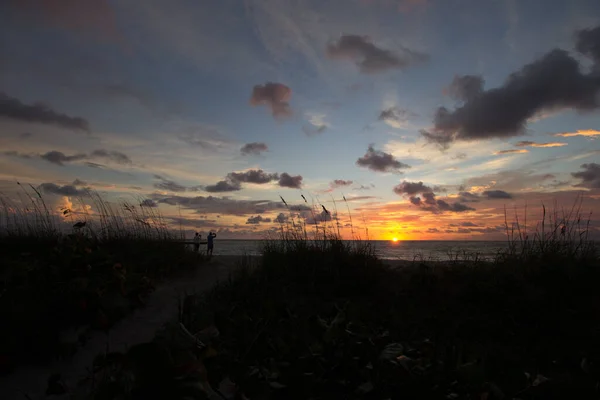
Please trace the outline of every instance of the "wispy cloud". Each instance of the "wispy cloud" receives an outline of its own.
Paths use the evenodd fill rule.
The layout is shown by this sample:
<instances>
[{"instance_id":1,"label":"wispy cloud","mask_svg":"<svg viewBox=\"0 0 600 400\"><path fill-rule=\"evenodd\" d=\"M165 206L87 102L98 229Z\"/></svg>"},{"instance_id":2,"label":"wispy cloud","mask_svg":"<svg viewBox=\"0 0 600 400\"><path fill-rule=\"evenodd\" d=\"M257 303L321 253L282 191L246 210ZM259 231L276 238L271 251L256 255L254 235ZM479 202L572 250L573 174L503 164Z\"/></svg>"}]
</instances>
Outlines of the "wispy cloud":
<instances>
[{"instance_id":1,"label":"wispy cloud","mask_svg":"<svg viewBox=\"0 0 600 400\"><path fill-rule=\"evenodd\" d=\"M374 44L368 36L350 35L343 35L336 41L327 45L327 55L332 58L337 59L347 59L354 62L362 73L370 74L383 72L390 69L403 69L413 65L427 61L429 57L422 53L403 47L396 52L382 48Z\"/></svg>"},{"instance_id":2,"label":"wispy cloud","mask_svg":"<svg viewBox=\"0 0 600 400\"><path fill-rule=\"evenodd\" d=\"M90 131L89 122L81 117L73 117L56 111L46 104L41 103L37 103L30 105L22 103L19 99L13 98L0 91L0 117L7 118L24 122L56 125L64 128L88 132Z\"/></svg>"},{"instance_id":3,"label":"wispy cloud","mask_svg":"<svg viewBox=\"0 0 600 400\"><path fill-rule=\"evenodd\" d=\"M600 130L587 129L585 130L577 130L574 132L566 132L558 133L554 134L554 136L559 137L573 137L577 136L592 137L600 136Z\"/></svg>"},{"instance_id":4,"label":"wispy cloud","mask_svg":"<svg viewBox=\"0 0 600 400\"><path fill-rule=\"evenodd\" d=\"M538 143L531 141L520 141L514 144L515 147L528 147L543 148L547 148L560 147L567 146L567 143L561 142L556 142Z\"/></svg>"},{"instance_id":5,"label":"wispy cloud","mask_svg":"<svg viewBox=\"0 0 600 400\"><path fill-rule=\"evenodd\" d=\"M493 153L494 155L513 154L520 154L529 153L529 150L525 149L509 149L507 150L500 150Z\"/></svg>"}]
</instances>

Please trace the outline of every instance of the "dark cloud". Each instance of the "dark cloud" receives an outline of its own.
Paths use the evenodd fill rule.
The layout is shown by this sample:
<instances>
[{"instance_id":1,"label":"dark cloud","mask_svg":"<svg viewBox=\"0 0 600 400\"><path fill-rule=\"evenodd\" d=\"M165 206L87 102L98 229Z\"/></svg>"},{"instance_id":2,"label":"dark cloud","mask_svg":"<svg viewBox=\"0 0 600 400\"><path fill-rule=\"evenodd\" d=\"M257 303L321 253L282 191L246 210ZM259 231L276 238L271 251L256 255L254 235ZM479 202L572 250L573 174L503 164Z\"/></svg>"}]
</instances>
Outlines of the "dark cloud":
<instances>
[{"instance_id":1,"label":"dark cloud","mask_svg":"<svg viewBox=\"0 0 600 400\"><path fill-rule=\"evenodd\" d=\"M213 193L226 192L237 191L241 190L241 185L239 181L231 180L222 180L213 185L208 185L204 187L205 191Z\"/></svg>"},{"instance_id":2,"label":"dark cloud","mask_svg":"<svg viewBox=\"0 0 600 400\"><path fill-rule=\"evenodd\" d=\"M251 97L250 102L252 106L261 105L265 105L270 109L274 118L284 118L292 116L292 111L289 105L289 101L291 98L292 90L287 86L280 83L267 82L266 84L254 86Z\"/></svg>"},{"instance_id":3,"label":"dark cloud","mask_svg":"<svg viewBox=\"0 0 600 400\"><path fill-rule=\"evenodd\" d=\"M24 133L20 133L19 136L20 139L28 139L34 136L33 135L33 134L29 132L22 132Z\"/></svg>"},{"instance_id":4,"label":"dark cloud","mask_svg":"<svg viewBox=\"0 0 600 400\"><path fill-rule=\"evenodd\" d=\"M395 159L393 155L374 149L373 145L370 145L365 155L356 161L356 165L367 168L373 171L382 172L401 172L398 170L409 168L411 167Z\"/></svg>"},{"instance_id":5,"label":"dark cloud","mask_svg":"<svg viewBox=\"0 0 600 400\"><path fill-rule=\"evenodd\" d=\"M510 199L514 196L504 191L500 190L489 190L487 191L482 192L483 197L484 196L488 199Z\"/></svg>"},{"instance_id":6,"label":"dark cloud","mask_svg":"<svg viewBox=\"0 0 600 400\"><path fill-rule=\"evenodd\" d=\"M331 213L327 212L324 210L319 213L315 214L314 213L304 212L302 215L304 218L306 224L312 225L324 222L328 222L332 220L332 216Z\"/></svg>"},{"instance_id":7,"label":"dark cloud","mask_svg":"<svg viewBox=\"0 0 600 400\"><path fill-rule=\"evenodd\" d=\"M73 186L87 186L88 184L87 182L79 179L75 179L72 183Z\"/></svg>"},{"instance_id":8,"label":"dark cloud","mask_svg":"<svg viewBox=\"0 0 600 400\"><path fill-rule=\"evenodd\" d=\"M241 154L246 155L258 155L264 152L268 151L268 147L265 143L259 142L251 142L253 143L248 143L243 146L240 150Z\"/></svg>"},{"instance_id":9,"label":"dark cloud","mask_svg":"<svg viewBox=\"0 0 600 400\"><path fill-rule=\"evenodd\" d=\"M330 187L333 188L345 187L353 184L353 182L352 180L348 180L336 179L334 181L330 183Z\"/></svg>"},{"instance_id":10,"label":"dark cloud","mask_svg":"<svg viewBox=\"0 0 600 400\"><path fill-rule=\"evenodd\" d=\"M3 155L17 157L27 159L38 158L57 165L62 166L67 163L98 158L102 158L120 164L131 164L132 162L130 158L123 153L116 151L109 151L101 149L92 152L91 154L79 153L72 155L67 155L59 151L54 150L43 154L37 154L33 153L27 154L14 151L5 151L1 153ZM91 166L97 166L93 163L86 163Z\"/></svg>"},{"instance_id":11,"label":"dark cloud","mask_svg":"<svg viewBox=\"0 0 600 400\"><path fill-rule=\"evenodd\" d=\"M457 100L464 101L468 101L475 98L483 92L484 82L483 78L481 76L469 75L456 75L452 82L446 90L447 94Z\"/></svg>"},{"instance_id":12,"label":"dark cloud","mask_svg":"<svg viewBox=\"0 0 600 400\"><path fill-rule=\"evenodd\" d=\"M246 224L254 224L256 225L262 223L260 222L269 223L271 222L271 218L265 218L260 215L257 216L249 217L246 222Z\"/></svg>"},{"instance_id":13,"label":"dark cloud","mask_svg":"<svg viewBox=\"0 0 600 400\"><path fill-rule=\"evenodd\" d=\"M190 209L202 214L210 214L212 213L226 215L239 215L237 216L261 214L269 211L286 209L285 205L281 202L275 202L267 200L236 200L225 197L205 196L188 197L176 195L166 196L156 193L149 196L160 204L166 204L176 206L180 206L185 209Z\"/></svg>"},{"instance_id":14,"label":"dark cloud","mask_svg":"<svg viewBox=\"0 0 600 400\"><path fill-rule=\"evenodd\" d=\"M582 187L592 189L600 189L600 164L592 163L586 163L588 164L583 164L579 167L584 171L575 172L571 174L573 177L582 180L579 184L573 185L577 187Z\"/></svg>"},{"instance_id":15,"label":"dark cloud","mask_svg":"<svg viewBox=\"0 0 600 400\"><path fill-rule=\"evenodd\" d=\"M288 216L283 213L279 213L275 219L274 218L274 222L280 223L281 224L285 223L289 220L289 216Z\"/></svg>"},{"instance_id":16,"label":"dark cloud","mask_svg":"<svg viewBox=\"0 0 600 400\"><path fill-rule=\"evenodd\" d=\"M145 207L153 208L158 207L158 205L154 200L150 199L145 199L140 202L140 206Z\"/></svg>"},{"instance_id":17,"label":"dark cloud","mask_svg":"<svg viewBox=\"0 0 600 400\"><path fill-rule=\"evenodd\" d=\"M65 155L64 153L57 151L51 151L46 153L39 156L42 159L54 164L62 166L66 163L83 160L89 157L85 154L81 153L72 155Z\"/></svg>"},{"instance_id":18,"label":"dark cloud","mask_svg":"<svg viewBox=\"0 0 600 400\"><path fill-rule=\"evenodd\" d=\"M581 30L576 33L576 50L590 58L600 67L600 26L594 28Z\"/></svg>"},{"instance_id":19,"label":"dark cloud","mask_svg":"<svg viewBox=\"0 0 600 400\"><path fill-rule=\"evenodd\" d=\"M371 185L361 185L357 187L353 188L353 190L370 190L376 187L375 186L374 184L373 184L369 184Z\"/></svg>"},{"instance_id":20,"label":"dark cloud","mask_svg":"<svg viewBox=\"0 0 600 400\"><path fill-rule=\"evenodd\" d=\"M428 186L424 185L422 181L417 182L413 182L403 181L402 183L394 187L393 191L397 194L401 195L403 194L414 195L419 193L428 192L434 191Z\"/></svg>"},{"instance_id":21,"label":"dark cloud","mask_svg":"<svg viewBox=\"0 0 600 400\"><path fill-rule=\"evenodd\" d=\"M459 193L459 201L464 203L473 202L478 202L480 201L480 197L476 194L471 193L471 192L462 191L460 192Z\"/></svg>"},{"instance_id":22,"label":"dark cloud","mask_svg":"<svg viewBox=\"0 0 600 400\"><path fill-rule=\"evenodd\" d=\"M330 58L339 59L347 59L355 62L359 69L363 73L374 73L383 72L390 69L403 69L418 63L423 62L428 60L428 56L424 54L402 47L398 53L380 48L373 44L369 37L356 35L342 35L336 42L332 43L327 46L327 54Z\"/></svg>"},{"instance_id":23,"label":"dark cloud","mask_svg":"<svg viewBox=\"0 0 600 400\"><path fill-rule=\"evenodd\" d=\"M391 107L381 111L380 115L378 116L378 120L388 122L390 125L399 127L401 123L407 122L408 120L417 116L414 112L396 107Z\"/></svg>"},{"instance_id":24,"label":"dark cloud","mask_svg":"<svg viewBox=\"0 0 600 400\"><path fill-rule=\"evenodd\" d=\"M403 181L402 183L394 187L393 191L399 195L408 195L410 203L425 210L436 213L443 212L458 212L471 211L475 209L460 202L456 202L452 204L440 199L436 199L436 195L431 188L425 185L421 181L417 182L413 182Z\"/></svg>"},{"instance_id":25,"label":"dark cloud","mask_svg":"<svg viewBox=\"0 0 600 400\"><path fill-rule=\"evenodd\" d=\"M279 174L275 173L265 173L263 170L259 169L257 170L250 170L243 172L232 172L227 175L227 178L232 181L238 182L260 184L264 184L279 179Z\"/></svg>"},{"instance_id":26,"label":"dark cloud","mask_svg":"<svg viewBox=\"0 0 600 400\"><path fill-rule=\"evenodd\" d=\"M280 187L296 188L300 188L302 187L302 183L303 177L299 175L295 176L292 176L285 172L280 175L278 183Z\"/></svg>"},{"instance_id":27,"label":"dark cloud","mask_svg":"<svg viewBox=\"0 0 600 400\"><path fill-rule=\"evenodd\" d=\"M443 200L437 200L436 203L440 211L459 212L472 211L476 210L475 209L464 204L459 202L454 202L456 203L450 204L448 203Z\"/></svg>"},{"instance_id":28,"label":"dark cloud","mask_svg":"<svg viewBox=\"0 0 600 400\"><path fill-rule=\"evenodd\" d=\"M128 165L132 164L131 158L125 154L121 152L115 151L110 151L103 149L99 149L93 151L90 156L92 158L103 158L114 162L120 164L124 165Z\"/></svg>"},{"instance_id":29,"label":"dark cloud","mask_svg":"<svg viewBox=\"0 0 600 400\"><path fill-rule=\"evenodd\" d=\"M57 112L48 106L41 103L36 103L32 105L28 105L15 98L13 98L0 91L0 118L2 117L30 123L37 123L57 125L64 128L89 132L90 129L88 121L79 117L73 117Z\"/></svg>"},{"instance_id":30,"label":"dark cloud","mask_svg":"<svg viewBox=\"0 0 600 400\"><path fill-rule=\"evenodd\" d=\"M470 96L464 100L464 103L453 110L441 106L435 113L433 131L420 131L426 139L446 148L455 140L473 140L495 138L505 138L525 134L527 120L542 112L569 109L580 111L587 111L599 108L598 95L600 91L600 75L593 72L586 74L581 71L579 62L564 50L555 49L510 75L500 87L481 91L475 95L473 90L468 92ZM580 31L576 48L584 54L597 60L598 28L592 30Z\"/></svg>"},{"instance_id":31,"label":"dark cloud","mask_svg":"<svg viewBox=\"0 0 600 400\"><path fill-rule=\"evenodd\" d=\"M63 196L84 196L88 194L87 190L82 189L82 190L78 189L72 185L66 185L62 186L51 183L42 183L39 187L43 192L49 194L53 194Z\"/></svg>"},{"instance_id":32,"label":"dark cloud","mask_svg":"<svg viewBox=\"0 0 600 400\"><path fill-rule=\"evenodd\" d=\"M161 182L159 182L154 184L154 187L158 189L167 191L176 192L185 192L187 188L184 186L174 181L165 178L159 175L155 175L153 176Z\"/></svg>"}]
</instances>

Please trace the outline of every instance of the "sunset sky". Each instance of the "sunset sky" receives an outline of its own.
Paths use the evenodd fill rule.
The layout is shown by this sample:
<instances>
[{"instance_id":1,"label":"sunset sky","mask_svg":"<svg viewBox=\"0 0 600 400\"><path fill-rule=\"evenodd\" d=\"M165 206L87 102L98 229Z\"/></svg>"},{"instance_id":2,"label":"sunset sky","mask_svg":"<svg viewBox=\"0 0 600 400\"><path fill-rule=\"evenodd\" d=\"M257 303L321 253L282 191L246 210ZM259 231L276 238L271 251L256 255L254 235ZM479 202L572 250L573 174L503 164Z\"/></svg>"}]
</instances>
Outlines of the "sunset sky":
<instances>
[{"instance_id":1,"label":"sunset sky","mask_svg":"<svg viewBox=\"0 0 600 400\"><path fill-rule=\"evenodd\" d=\"M570 208L578 194L583 195L583 209L592 213L592 228L600 234L600 1L592 0L148 0L8 0L0 3L0 193L18 202L18 181L41 188L56 213L92 188L109 201L146 199L145 206L157 208L173 226L206 233L214 229L223 238L260 238L290 217L281 195L291 207L305 204L302 195L320 211L316 215L301 208L294 212L309 223L331 217L321 213L321 204L337 216L346 239L350 237L347 201L356 229L368 225L370 238L387 239L502 240L505 209L523 214L526 206L529 221L539 217L541 204Z\"/></svg>"}]
</instances>

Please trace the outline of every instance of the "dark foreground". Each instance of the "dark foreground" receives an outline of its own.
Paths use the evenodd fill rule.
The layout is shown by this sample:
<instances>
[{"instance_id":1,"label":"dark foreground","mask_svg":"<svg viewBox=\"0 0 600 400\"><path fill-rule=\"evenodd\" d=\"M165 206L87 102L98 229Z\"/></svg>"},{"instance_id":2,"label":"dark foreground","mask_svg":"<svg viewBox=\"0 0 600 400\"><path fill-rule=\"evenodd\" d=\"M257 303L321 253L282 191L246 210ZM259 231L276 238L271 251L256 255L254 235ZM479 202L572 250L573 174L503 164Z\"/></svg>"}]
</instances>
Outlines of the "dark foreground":
<instances>
[{"instance_id":1,"label":"dark foreground","mask_svg":"<svg viewBox=\"0 0 600 400\"><path fill-rule=\"evenodd\" d=\"M508 258L495 264L413 265L396 271L385 266L365 249L351 249L334 242L326 246L268 246L261 261L254 268L249 261L237 273L205 295L189 298L181 304L180 319L190 332L198 332L196 342L178 325L161 332L153 343L134 347L128 354L113 355L97 362L100 373L95 398L187 398L312 399L577 399L598 398L600 377L600 321L596 317L600 308L600 294L596 289L600 272L597 258L570 260L557 257L532 259Z\"/></svg>"}]
</instances>

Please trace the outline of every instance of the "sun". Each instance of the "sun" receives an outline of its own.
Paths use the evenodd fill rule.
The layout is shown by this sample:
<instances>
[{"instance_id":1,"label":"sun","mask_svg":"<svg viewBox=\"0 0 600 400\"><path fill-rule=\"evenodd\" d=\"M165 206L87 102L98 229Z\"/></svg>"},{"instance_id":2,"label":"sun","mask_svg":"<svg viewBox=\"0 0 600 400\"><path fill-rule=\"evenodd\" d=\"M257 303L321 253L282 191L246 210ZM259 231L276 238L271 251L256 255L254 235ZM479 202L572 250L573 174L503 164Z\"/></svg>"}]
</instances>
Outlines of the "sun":
<instances>
[{"instance_id":1,"label":"sun","mask_svg":"<svg viewBox=\"0 0 600 400\"><path fill-rule=\"evenodd\" d=\"M399 239L395 237L391 240L394 242L398 242Z\"/></svg>"}]
</instances>

